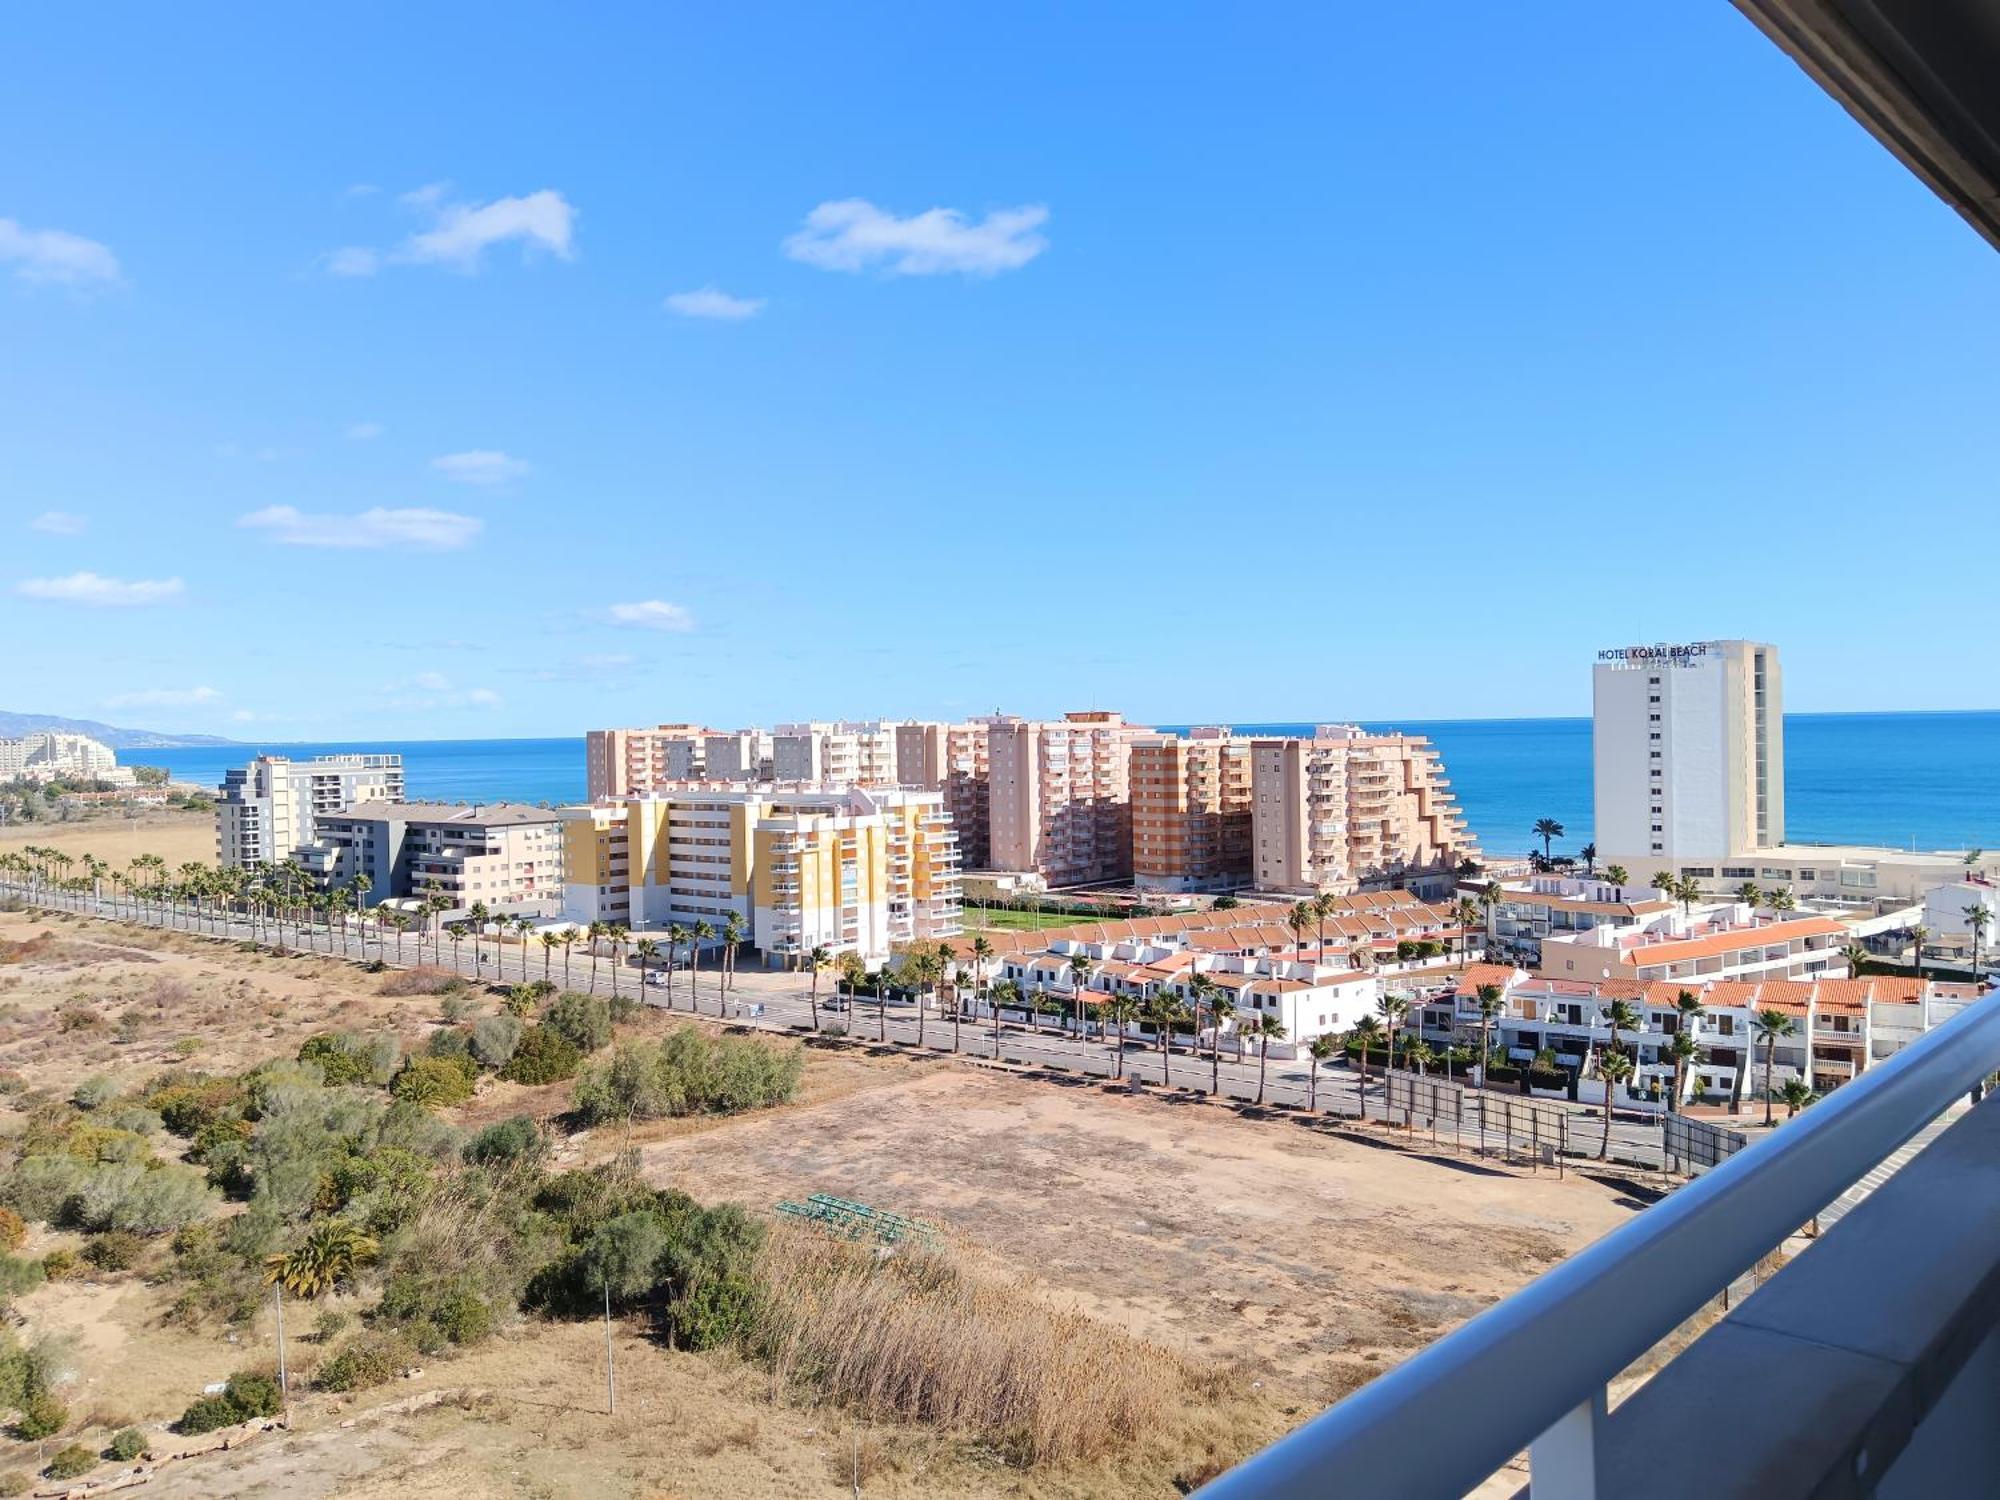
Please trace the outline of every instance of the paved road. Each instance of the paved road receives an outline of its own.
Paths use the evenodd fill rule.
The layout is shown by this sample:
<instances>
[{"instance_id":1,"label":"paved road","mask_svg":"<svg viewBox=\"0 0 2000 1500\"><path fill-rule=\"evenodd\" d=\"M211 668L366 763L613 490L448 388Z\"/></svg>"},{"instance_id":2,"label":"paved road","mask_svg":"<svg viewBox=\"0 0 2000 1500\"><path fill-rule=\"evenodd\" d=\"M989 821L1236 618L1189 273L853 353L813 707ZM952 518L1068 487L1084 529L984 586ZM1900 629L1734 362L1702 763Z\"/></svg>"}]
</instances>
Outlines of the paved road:
<instances>
[{"instance_id":1,"label":"paved road","mask_svg":"<svg viewBox=\"0 0 2000 1500\"><path fill-rule=\"evenodd\" d=\"M811 1026L809 979L795 972L741 969L727 993L712 960L697 972L655 970L650 977L670 983L643 983L629 956L620 965L578 947L568 956L513 942L422 943L407 935L401 943L352 923L346 931L316 926L296 934L288 922L282 932L289 950L401 966L436 964L478 983L510 983L547 977L566 987L639 997L656 1007L725 1017L745 1025L786 1032ZM1379 1076L1364 1082L1344 1061L1320 1067L1316 1095L1303 1062L1273 1057L1261 1082L1255 1050L1239 1060L1226 1041L1219 1063L1178 1046L1166 1068L1157 1046L1129 1037L1121 1064L1111 1039L1083 1039L1045 1023L1040 1029L1007 1021L997 1044L990 1016L963 1021L956 1041L963 1054L1109 1078L1116 1072L1152 1085L1208 1090L1216 1075L1227 1098L1304 1108L1312 1098L1325 1113L1382 1118L1386 1106ZM274 944L280 931L271 921L100 898L0 883L0 890L44 907L225 940ZM885 1018L866 992L848 1010L829 975L822 975L818 994L822 1030L840 1026L854 1037L916 1047L919 1025L914 1004L888 1004ZM1611 1131L1610 1156L1617 1160L1656 1168L1661 1160L1660 1126L1645 1120L1616 1119ZM1566 1155L1587 1159L1597 1156L1603 1132L1602 1115L1594 1110L1542 1100L1568 1117ZM954 1048L950 1017L930 1011L923 1022L924 1046L948 1054ZM1475 1147L1478 1132L1467 1127L1459 1144Z\"/></svg>"}]
</instances>

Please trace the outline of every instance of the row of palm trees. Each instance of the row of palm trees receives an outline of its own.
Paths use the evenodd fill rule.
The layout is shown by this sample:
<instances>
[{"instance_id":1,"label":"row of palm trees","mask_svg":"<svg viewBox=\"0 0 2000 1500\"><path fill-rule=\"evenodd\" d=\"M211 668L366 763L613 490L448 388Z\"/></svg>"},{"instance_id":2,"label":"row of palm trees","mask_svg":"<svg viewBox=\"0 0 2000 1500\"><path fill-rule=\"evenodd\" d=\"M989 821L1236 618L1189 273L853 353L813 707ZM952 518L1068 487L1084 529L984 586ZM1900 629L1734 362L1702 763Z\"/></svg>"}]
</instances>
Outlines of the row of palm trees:
<instances>
[{"instance_id":1,"label":"row of palm trees","mask_svg":"<svg viewBox=\"0 0 2000 1500\"><path fill-rule=\"evenodd\" d=\"M1303 955L1308 948L1307 933L1313 933L1316 941L1315 961L1323 965L1327 956L1326 924L1330 918L1347 910L1344 897L1328 892L1314 897L1296 901L1283 919L1293 935L1297 954ZM1459 955L1461 963L1468 961L1474 927L1482 927L1489 931L1491 907L1500 899L1499 884L1496 880L1484 888L1478 901L1470 897L1459 897L1452 911L1452 917L1459 930ZM1351 967L1364 970L1374 964L1374 947L1368 940L1358 940L1348 947L1348 960Z\"/></svg>"}]
</instances>

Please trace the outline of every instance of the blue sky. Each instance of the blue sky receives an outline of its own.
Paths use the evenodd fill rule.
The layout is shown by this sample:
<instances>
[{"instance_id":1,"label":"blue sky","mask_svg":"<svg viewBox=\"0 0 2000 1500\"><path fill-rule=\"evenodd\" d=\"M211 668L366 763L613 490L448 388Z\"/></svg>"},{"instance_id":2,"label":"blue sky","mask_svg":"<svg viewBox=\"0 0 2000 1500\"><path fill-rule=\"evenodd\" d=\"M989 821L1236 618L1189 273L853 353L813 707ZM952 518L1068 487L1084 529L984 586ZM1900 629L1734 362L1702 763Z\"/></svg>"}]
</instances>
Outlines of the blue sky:
<instances>
[{"instance_id":1,"label":"blue sky","mask_svg":"<svg viewBox=\"0 0 2000 1500\"><path fill-rule=\"evenodd\" d=\"M1794 709L1994 706L1980 631L1993 477L1979 434L2000 408L2000 268L1991 251L1720 0L1696 5L1194 6L966 6L130 8L17 8L0 25L11 62L0 106L0 628L0 707L256 739L569 733L599 723L1117 708L1162 722L1584 713L1597 645L1742 634L1780 643Z\"/></svg>"}]
</instances>

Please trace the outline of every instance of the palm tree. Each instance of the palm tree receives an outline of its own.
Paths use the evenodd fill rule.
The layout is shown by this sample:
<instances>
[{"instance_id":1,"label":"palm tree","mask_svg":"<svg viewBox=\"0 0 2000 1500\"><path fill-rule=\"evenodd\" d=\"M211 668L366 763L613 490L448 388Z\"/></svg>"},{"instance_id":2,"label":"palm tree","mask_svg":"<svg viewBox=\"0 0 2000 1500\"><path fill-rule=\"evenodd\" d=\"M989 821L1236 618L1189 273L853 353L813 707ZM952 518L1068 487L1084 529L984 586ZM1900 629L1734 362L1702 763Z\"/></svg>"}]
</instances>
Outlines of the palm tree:
<instances>
[{"instance_id":1,"label":"palm tree","mask_svg":"<svg viewBox=\"0 0 2000 1500\"><path fill-rule=\"evenodd\" d=\"M1171 1046L1173 1029L1187 1014L1187 1007L1180 997L1162 985L1147 1002L1145 1010L1146 1018L1155 1025L1162 1054L1163 1086L1171 1087Z\"/></svg>"},{"instance_id":2,"label":"palm tree","mask_svg":"<svg viewBox=\"0 0 2000 1500\"><path fill-rule=\"evenodd\" d=\"M1188 990L1194 1005L1198 1028L1200 1011L1205 1008L1208 1012L1211 1034L1211 1095L1219 1095L1219 1068L1220 1044L1224 1025L1236 1017L1237 998L1218 986L1206 974L1196 973L1188 981ZM1236 1033L1239 1061L1241 1055L1242 1031L1238 1028Z\"/></svg>"},{"instance_id":3,"label":"palm tree","mask_svg":"<svg viewBox=\"0 0 2000 1500\"><path fill-rule=\"evenodd\" d=\"M1492 1021L1502 1008L1503 993L1499 985L1483 984L1478 987L1475 994L1481 1020L1479 1063L1480 1067L1480 1080L1479 1087L1482 1092L1486 1090L1490 1053L1489 1035Z\"/></svg>"},{"instance_id":4,"label":"palm tree","mask_svg":"<svg viewBox=\"0 0 2000 1500\"><path fill-rule=\"evenodd\" d=\"M266 1284L275 1284L296 1296L312 1299L329 1293L376 1257L378 1244L353 1224L339 1220L320 1220L309 1229L300 1244L288 1253L271 1254L264 1259Z\"/></svg>"},{"instance_id":5,"label":"palm tree","mask_svg":"<svg viewBox=\"0 0 2000 1500\"><path fill-rule=\"evenodd\" d=\"M590 976L588 984L589 992L594 995L598 975L597 948L607 933L607 924L601 920L591 920L585 928L586 944L590 959Z\"/></svg>"},{"instance_id":6,"label":"palm tree","mask_svg":"<svg viewBox=\"0 0 2000 1500\"><path fill-rule=\"evenodd\" d=\"M1406 1018L1410 1007L1410 1002L1406 997L1392 993L1383 995L1377 1002L1377 1012L1386 1024L1387 1053L1392 1063L1396 1053L1396 1038L1398 1025Z\"/></svg>"},{"instance_id":7,"label":"palm tree","mask_svg":"<svg viewBox=\"0 0 2000 1500\"><path fill-rule=\"evenodd\" d=\"M1436 1052L1420 1037L1414 1037L1406 1034L1403 1052L1405 1066L1414 1066L1420 1078L1426 1076L1427 1065L1436 1060Z\"/></svg>"},{"instance_id":8,"label":"palm tree","mask_svg":"<svg viewBox=\"0 0 2000 1500\"><path fill-rule=\"evenodd\" d=\"M1259 1081L1255 1104L1261 1107L1265 1101L1268 1052L1271 1042L1286 1039L1287 1030L1276 1013L1265 1011L1256 1016L1254 1031L1259 1040Z\"/></svg>"},{"instance_id":9,"label":"palm tree","mask_svg":"<svg viewBox=\"0 0 2000 1500\"><path fill-rule=\"evenodd\" d=\"M1317 1077L1320 1066L1336 1053L1339 1045L1337 1039L1330 1033L1323 1033L1312 1039L1307 1048L1309 1056L1309 1098L1308 1107L1310 1112L1317 1113Z\"/></svg>"},{"instance_id":10,"label":"palm tree","mask_svg":"<svg viewBox=\"0 0 2000 1500\"><path fill-rule=\"evenodd\" d=\"M1126 1031L1127 1024L1138 1017L1139 1007L1129 995L1119 994L1110 998L1102 1008L1105 1020L1115 1026L1114 1063L1112 1077L1116 1080L1123 1078Z\"/></svg>"},{"instance_id":11,"label":"palm tree","mask_svg":"<svg viewBox=\"0 0 2000 1500\"><path fill-rule=\"evenodd\" d=\"M525 915L516 916L512 924L519 949L521 982L528 983L530 956L531 952L530 941L535 929L535 920Z\"/></svg>"},{"instance_id":12,"label":"palm tree","mask_svg":"<svg viewBox=\"0 0 2000 1500\"><path fill-rule=\"evenodd\" d=\"M613 999L618 998L623 952L630 938L629 929L623 924L609 921L606 928L607 943L610 949L612 965L611 988Z\"/></svg>"},{"instance_id":13,"label":"palm tree","mask_svg":"<svg viewBox=\"0 0 2000 1500\"><path fill-rule=\"evenodd\" d=\"M635 954L639 957L642 974L642 988L646 984L660 954L660 949L657 941L649 937L641 937L634 945ZM671 1009L671 993L668 994L668 1008Z\"/></svg>"},{"instance_id":14,"label":"palm tree","mask_svg":"<svg viewBox=\"0 0 2000 1500\"><path fill-rule=\"evenodd\" d=\"M1675 894L1681 903L1684 916L1691 914L1692 905L1701 900L1703 893L1699 879L1692 876L1685 876L1676 882Z\"/></svg>"},{"instance_id":15,"label":"palm tree","mask_svg":"<svg viewBox=\"0 0 2000 1500\"><path fill-rule=\"evenodd\" d=\"M1912 928L1914 964L1914 976L1920 984L1923 976L1924 947L1931 935L1929 928L1920 924Z\"/></svg>"},{"instance_id":16,"label":"palm tree","mask_svg":"<svg viewBox=\"0 0 2000 1500\"><path fill-rule=\"evenodd\" d=\"M1622 889L1629 881L1629 872L1623 865L1614 863L1606 866L1604 873L1604 878L1616 887Z\"/></svg>"},{"instance_id":17,"label":"palm tree","mask_svg":"<svg viewBox=\"0 0 2000 1500\"><path fill-rule=\"evenodd\" d=\"M1612 1120L1613 1098L1616 1088L1632 1076L1634 1065L1630 1057L1619 1051L1607 1051L1599 1056L1598 1071L1605 1088L1603 1111L1604 1125L1598 1160L1602 1161L1608 1158L1609 1132Z\"/></svg>"},{"instance_id":18,"label":"palm tree","mask_svg":"<svg viewBox=\"0 0 2000 1500\"><path fill-rule=\"evenodd\" d=\"M704 918L696 921L691 930L690 963L690 981L691 1009L699 1013L697 986L699 957L702 945L713 941L716 936L716 928ZM718 995L718 1015L723 1015L723 1004L719 990Z\"/></svg>"},{"instance_id":19,"label":"palm tree","mask_svg":"<svg viewBox=\"0 0 2000 1500\"><path fill-rule=\"evenodd\" d=\"M1668 1107L1670 1113L1678 1111L1687 1071L1701 1060L1701 1050L1692 1033L1682 1029L1676 1033L1669 1048L1673 1069L1671 1086L1673 1091Z\"/></svg>"},{"instance_id":20,"label":"palm tree","mask_svg":"<svg viewBox=\"0 0 2000 1500\"><path fill-rule=\"evenodd\" d=\"M1760 905L1764 894L1754 881L1746 880L1737 887L1734 894L1738 901L1754 909Z\"/></svg>"},{"instance_id":21,"label":"palm tree","mask_svg":"<svg viewBox=\"0 0 2000 1500\"><path fill-rule=\"evenodd\" d=\"M1000 1056L1002 1027L1001 1008L1004 1004L1019 1004L1021 997L1020 985L1010 979L1003 979L988 988L988 1002L991 1008L994 1034L994 1055L996 1059Z\"/></svg>"},{"instance_id":22,"label":"palm tree","mask_svg":"<svg viewBox=\"0 0 2000 1500\"><path fill-rule=\"evenodd\" d=\"M1543 861L1545 865L1550 862L1552 855L1552 840L1563 837L1565 832L1563 825L1555 819L1543 817L1536 820L1532 830L1533 835L1542 839L1544 846Z\"/></svg>"},{"instance_id":23,"label":"palm tree","mask_svg":"<svg viewBox=\"0 0 2000 1500\"><path fill-rule=\"evenodd\" d=\"M1857 942L1849 942L1840 950L1842 959L1846 962L1851 977L1861 977L1870 956L1867 949Z\"/></svg>"},{"instance_id":24,"label":"palm tree","mask_svg":"<svg viewBox=\"0 0 2000 1500\"><path fill-rule=\"evenodd\" d=\"M839 981L847 993L849 1015L855 1015L860 990L867 978L867 966L857 951L849 950L841 954L836 965Z\"/></svg>"},{"instance_id":25,"label":"palm tree","mask_svg":"<svg viewBox=\"0 0 2000 1500\"><path fill-rule=\"evenodd\" d=\"M562 929L558 935L558 942L563 952L564 966L563 988L567 990L570 986L570 975L571 953L578 938L577 929L571 925Z\"/></svg>"},{"instance_id":26,"label":"palm tree","mask_svg":"<svg viewBox=\"0 0 2000 1500\"><path fill-rule=\"evenodd\" d=\"M491 915L485 902L475 901L468 910L468 915L476 970L481 962L481 944L485 927Z\"/></svg>"},{"instance_id":27,"label":"palm tree","mask_svg":"<svg viewBox=\"0 0 2000 1500\"><path fill-rule=\"evenodd\" d=\"M1803 1079L1796 1077L1786 1080L1778 1095L1787 1107L1787 1120L1794 1118L1800 1109L1814 1102L1818 1096Z\"/></svg>"},{"instance_id":28,"label":"palm tree","mask_svg":"<svg viewBox=\"0 0 2000 1500\"><path fill-rule=\"evenodd\" d=\"M1698 995L1686 988L1681 988L1676 996L1674 1002L1677 1019L1675 1041L1672 1046L1674 1061L1674 1099L1671 1107L1677 1108L1682 1094L1682 1086L1686 1067L1699 1059L1695 1038L1696 1022L1706 1014L1706 1007ZM1686 1047L1682 1047L1682 1038L1686 1038Z\"/></svg>"},{"instance_id":29,"label":"palm tree","mask_svg":"<svg viewBox=\"0 0 2000 1500\"><path fill-rule=\"evenodd\" d=\"M1076 1041L1084 1041L1084 990L1090 989L1090 977L1099 970L1088 954L1070 954L1070 999L1076 1010Z\"/></svg>"},{"instance_id":30,"label":"palm tree","mask_svg":"<svg viewBox=\"0 0 2000 1500\"><path fill-rule=\"evenodd\" d=\"M1984 935L1991 921L1991 914L1983 901L1976 901L1965 906L1962 913L1967 921L1972 940L1972 979L1976 986L1979 980L1981 963L1981 951Z\"/></svg>"},{"instance_id":31,"label":"palm tree","mask_svg":"<svg viewBox=\"0 0 2000 1500\"><path fill-rule=\"evenodd\" d=\"M463 922L454 921L445 925L445 933L450 939L453 951L453 969L457 968L460 960L459 955L460 945L465 935L465 926Z\"/></svg>"},{"instance_id":32,"label":"palm tree","mask_svg":"<svg viewBox=\"0 0 2000 1500\"><path fill-rule=\"evenodd\" d=\"M982 932L974 936L970 945L970 953L973 963L973 974L975 998L989 992L988 970L994 951L992 944Z\"/></svg>"},{"instance_id":33,"label":"palm tree","mask_svg":"<svg viewBox=\"0 0 2000 1500\"><path fill-rule=\"evenodd\" d=\"M1765 1077L1764 1089L1766 1106L1764 1123L1767 1128L1774 1124L1772 1085L1776 1042L1796 1033L1796 1023L1789 1014L1774 1008L1767 1008L1757 1012L1751 1019L1754 1040L1765 1047L1764 1073Z\"/></svg>"},{"instance_id":34,"label":"palm tree","mask_svg":"<svg viewBox=\"0 0 2000 1500\"><path fill-rule=\"evenodd\" d=\"M1469 962L1469 946L1471 933L1474 926L1482 921L1482 911L1479 903L1468 897L1459 897L1453 908L1453 917L1460 930L1460 949L1461 969Z\"/></svg>"},{"instance_id":35,"label":"palm tree","mask_svg":"<svg viewBox=\"0 0 2000 1500\"><path fill-rule=\"evenodd\" d=\"M1292 906L1285 919L1285 923L1292 933L1295 943L1295 953L1302 954L1305 947L1305 932L1313 926L1316 920L1313 903L1301 900Z\"/></svg>"},{"instance_id":36,"label":"palm tree","mask_svg":"<svg viewBox=\"0 0 2000 1500\"><path fill-rule=\"evenodd\" d=\"M1382 1036L1382 1027L1374 1015L1363 1015L1351 1029L1348 1036L1349 1043L1357 1044L1360 1067L1360 1081L1358 1097L1362 1105L1361 1112L1365 1120L1365 1095L1369 1072L1369 1053Z\"/></svg>"},{"instance_id":37,"label":"palm tree","mask_svg":"<svg viewBox=\"0 0 2000 1500\"><path fill-rule=\"evenodd\" d=\"M1496 878L1490 880L1480 891L1478 898L1483 909L1483 922L1486 940L1484 947L1490 956L1495 934L1495 912L1503 897L1500 881Z\"/></svg>"},{"instance_id":38,"label":"palm tree","mask_svg":"<svg viewBox=\"0 0 2000 1500\"><path fill-rule=\"evenodd\" d=\"M1325 961L1326 936L1325 929L1327 920L1339 907L1339 899L1331 892L1322 892L1311 901L1317 928L1317 942L1316 961L1322 965Z\"/></svg>"},{"instance_id":39,"label":"palm tree","mask_svg":"<svg viewBox=\"0 0 2000 1500\"><path fill-rule=\"evenodd\" d=\"M1614 999L1605 1006L1605 1017L1609 1032L1608 1050L1615 1052L1623 1050L1620 1035L1622 1031L1637 1030L1641 1023L1640 1014L1631 1003L1622 999Z\"/></svg>"},{"instance_id":40,"label":"palm tree","mask_svg":"<svg viewBox=\"0 0 2000 1500\"><path fill-rule=\"evenodd\" d=\"M670 923L668 930L667 959L668 963L668 981L667 986L668 1008L672 1009L673 983L673 972L679 956L691 940L691 931L686 925L679 923ZM698 1010L698 1005L691 1002L691 1008ZM817 1020L813 1028L817 1031Z\"/></svg>"},{"instance_id":41,"label":"palm tree","mask_svg":"<svg viewBox=\"0 0 2000 1500\"><path fill-rule=\"evenodd\" d=\"M1770 894L1767 904L1773 912L1788 913L1796 910L1796 899L1787 887L1779 887Z\"/></svg>"},{"instance_id":42,"label":"palm tree","mask_svg":"<svg viewBox=\"0 0 2000 1500\"><path fill-rule=\"evenodd\" d=\"M748 932L739 913L732 911L726 916L722 931L722 936L725 944L722 956L724 971L723 985L727 989L733 990L737 953Z\"/></svg>"},{"instance_id":43,"label":"palm tree","mask_svg":"<svg viewBox=\"0 0 2000 1500\"><path fill-rule=\"evenodd\" d=\"M806 954L806 964L810 971L809 999L812 1029L817 1033L820 1027L817 1005L817 988L821 971L827 966L831 957L830 951L823 945L816 945Z\"/></svg>"}]
</instances>

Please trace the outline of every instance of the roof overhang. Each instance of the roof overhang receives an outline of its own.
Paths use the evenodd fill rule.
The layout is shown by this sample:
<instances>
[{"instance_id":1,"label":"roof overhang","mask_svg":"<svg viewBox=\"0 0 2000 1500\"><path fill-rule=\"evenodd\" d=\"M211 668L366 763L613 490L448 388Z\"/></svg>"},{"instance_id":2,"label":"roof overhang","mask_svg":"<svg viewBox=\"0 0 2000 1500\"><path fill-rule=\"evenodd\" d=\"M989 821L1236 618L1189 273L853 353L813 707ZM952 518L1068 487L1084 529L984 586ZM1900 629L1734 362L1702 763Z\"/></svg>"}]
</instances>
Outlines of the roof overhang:
<instances>
[{"instance_id":1,"label":"roof overhang","mask_svg":"<svg viewBox=\"0 0 2000 1500\"><path fill-rule=\"evenodd\" d=\"M2000 0L1732 0L1742 11L1897 157L1995 246L2000 249Z\"/></svg>"}]
</instances>

